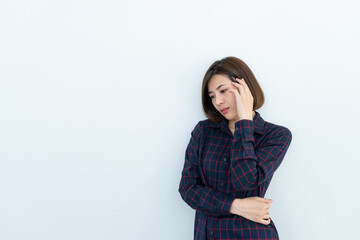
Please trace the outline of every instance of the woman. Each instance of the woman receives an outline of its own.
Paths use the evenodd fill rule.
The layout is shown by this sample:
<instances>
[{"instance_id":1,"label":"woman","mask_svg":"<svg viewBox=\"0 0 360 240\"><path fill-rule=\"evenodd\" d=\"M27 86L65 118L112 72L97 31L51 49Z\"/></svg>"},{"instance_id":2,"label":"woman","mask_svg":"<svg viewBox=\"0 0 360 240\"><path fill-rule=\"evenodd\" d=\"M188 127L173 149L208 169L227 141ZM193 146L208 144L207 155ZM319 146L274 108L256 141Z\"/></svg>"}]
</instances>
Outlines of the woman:
<instances>
[{"instance_id":1,"label":"woman","mask_svg":"<svg viewBox=\"0 0 360 240\"><path fill-rule=\"evenodd\" d=\"M215 239L279 239L275 225L269 215L271 199L265 199L264 196L274 173L281 163L291 142L292 136L289 128L264 121L257 111L264 103L264 94L251 70L243 61L235 57L227 57L212 64L204 75L202 87L202 99L203 111L208 119L199 121L192 132L190 141L186 150L185 161L179 188L182 199L191 207L196 210L194 228L194 239L198 240Z\"/></svg>"}]
</instances>

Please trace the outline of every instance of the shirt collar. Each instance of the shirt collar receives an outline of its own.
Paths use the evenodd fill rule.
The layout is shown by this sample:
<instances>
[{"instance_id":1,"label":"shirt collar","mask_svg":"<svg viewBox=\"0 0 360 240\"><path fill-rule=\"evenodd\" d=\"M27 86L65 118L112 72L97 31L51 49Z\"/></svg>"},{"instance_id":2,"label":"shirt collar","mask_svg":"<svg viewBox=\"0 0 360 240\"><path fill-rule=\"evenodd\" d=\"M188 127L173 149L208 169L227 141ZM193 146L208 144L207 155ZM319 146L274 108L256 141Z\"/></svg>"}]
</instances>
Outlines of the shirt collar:
<instances>
[{"instance_id":1,"label":"shirt collar","mask_svg":"<svg viewBox=\"0 0 360 240\"><path fill-rule=\"evenodd\" d=\"M261 134L264 134L264 128L265 122L261 116L259 112L255 111L255 115L253 119L254 125L254 132ZM220 121L222 122L217 123L212 121L208 121L209 126L215 128L229 129L228 128L228 120L225 118L224 118Z\"/></svg>"}]
</instances>

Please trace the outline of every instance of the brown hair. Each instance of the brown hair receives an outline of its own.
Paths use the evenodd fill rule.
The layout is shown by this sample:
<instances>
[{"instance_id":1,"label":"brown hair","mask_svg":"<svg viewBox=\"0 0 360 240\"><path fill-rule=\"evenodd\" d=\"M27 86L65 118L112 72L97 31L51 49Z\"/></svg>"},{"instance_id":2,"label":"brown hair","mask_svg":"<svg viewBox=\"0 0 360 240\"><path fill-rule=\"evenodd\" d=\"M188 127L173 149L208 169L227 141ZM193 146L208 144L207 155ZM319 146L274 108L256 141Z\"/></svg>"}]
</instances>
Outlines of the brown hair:
<instances>
[{"instance_id":1,"label":"brown hair","mask_svg":"<svg viewBox=\"0 0 360 240\"><path fill-rule=\"evenodd\" d=\"M231 81L236 82L235 78L243 78L248 86L254 99L253 109L254 111L260 108L264 103L265 99L264 94L261 88L254 75L250 69L245 62L240 59L235 57L230 56L217 61L216 61L208 68L203 79L202 86L202 104L204 113L208 119L218 123L224 118L222 114L215 108L208 93L208 84L213 76L216 74L224 75L228 77Z\"/></svg>"}]
</instances>

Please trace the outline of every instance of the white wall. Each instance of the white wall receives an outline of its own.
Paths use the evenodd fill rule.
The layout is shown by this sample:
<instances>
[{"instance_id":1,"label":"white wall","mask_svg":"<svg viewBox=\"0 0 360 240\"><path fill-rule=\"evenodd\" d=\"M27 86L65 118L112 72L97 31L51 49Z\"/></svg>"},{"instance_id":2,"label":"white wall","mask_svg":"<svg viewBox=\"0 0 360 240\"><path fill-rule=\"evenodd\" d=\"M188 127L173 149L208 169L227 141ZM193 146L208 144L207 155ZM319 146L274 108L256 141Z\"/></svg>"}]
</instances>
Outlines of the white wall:
<instances>
[{"instance_id":1,"label":"white wall","mask_svg":"<svg viewBox=\"0 0 360 240\"><path fill-rule=\"evenodd\" d=\"M2 0L0 7L0 240L31 239L38 240L107 239L193 239L194 212L181 198L178 189L187 144L192 130L197 122L206 117L202 114L200 94L202 77L212 62L227 56L235 56L244 60L253 71L265 93L266 103L259 111L265 120L288 127L293 133L292 143L282 164L274 176L266 197L274 199L270 214L276 225L281 239L287 240L336 239L353 239L357 234L359 210L359 123L359 56L360 28L359 2L347 0L267 1L168 1L91 1L77 0L48 1Z\"/></svg>"}]
</instances>

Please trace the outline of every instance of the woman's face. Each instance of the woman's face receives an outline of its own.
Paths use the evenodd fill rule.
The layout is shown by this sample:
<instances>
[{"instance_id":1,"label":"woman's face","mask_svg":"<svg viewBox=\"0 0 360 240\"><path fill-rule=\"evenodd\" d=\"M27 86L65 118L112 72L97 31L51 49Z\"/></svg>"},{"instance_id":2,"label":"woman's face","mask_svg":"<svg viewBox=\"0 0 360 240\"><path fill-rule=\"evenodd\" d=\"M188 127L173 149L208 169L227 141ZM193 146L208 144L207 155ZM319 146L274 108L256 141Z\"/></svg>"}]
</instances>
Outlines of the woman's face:
<instances>
[{"instance_id":1,"label":"woman's face","mask_svg":"<svg viewBox=\"0 0 360 240\"><path fill-rule=\"evenodd\" d=\"M237 89L231 82L232 82L227 76L216 74L209 80L208 87L209 95L215 108L228 120L233 121L237 121L238 117L236 102L235 96L233 92L227 90L232 89Z\"/></svg>"}]
</instances>

